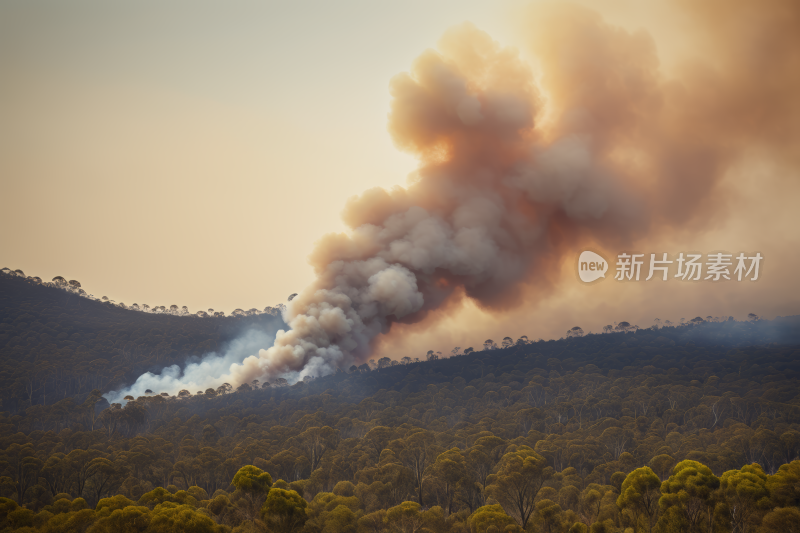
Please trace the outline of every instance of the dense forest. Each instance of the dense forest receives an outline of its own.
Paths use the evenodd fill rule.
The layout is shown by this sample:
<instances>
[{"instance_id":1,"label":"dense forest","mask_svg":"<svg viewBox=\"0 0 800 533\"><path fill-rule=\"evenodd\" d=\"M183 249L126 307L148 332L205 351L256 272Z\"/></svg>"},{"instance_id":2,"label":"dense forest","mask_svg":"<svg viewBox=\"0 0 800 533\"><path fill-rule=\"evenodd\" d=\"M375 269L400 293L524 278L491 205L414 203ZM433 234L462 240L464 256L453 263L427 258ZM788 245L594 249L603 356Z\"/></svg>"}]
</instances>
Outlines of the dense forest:
<instances>
[{"instance_id":1,"label":"dense forest","mask_svg":"<svg viewBox=\"0 0 800 533\"><path fill-rule=\"evenodd\" d=\"M0 413L0 531L93 532L287 532L321 533L678 532L798 532L800 524L800 317L748 321L696 319L681 325L639 329L623 321L603 334L585 335L573 327L566 339L532 342L525 338L486 343L477 350L453 350L454 356L411 354L401 362L378 361L293 385L278 381L174 395L154 393L109 405L101 395L134 379L139 373L216 351L246 328L282 328L279 318L268 314L234 317L172 316L131 311L16 276L0 276L0 354L4 412Z\"/></svg>"}]
</instances>

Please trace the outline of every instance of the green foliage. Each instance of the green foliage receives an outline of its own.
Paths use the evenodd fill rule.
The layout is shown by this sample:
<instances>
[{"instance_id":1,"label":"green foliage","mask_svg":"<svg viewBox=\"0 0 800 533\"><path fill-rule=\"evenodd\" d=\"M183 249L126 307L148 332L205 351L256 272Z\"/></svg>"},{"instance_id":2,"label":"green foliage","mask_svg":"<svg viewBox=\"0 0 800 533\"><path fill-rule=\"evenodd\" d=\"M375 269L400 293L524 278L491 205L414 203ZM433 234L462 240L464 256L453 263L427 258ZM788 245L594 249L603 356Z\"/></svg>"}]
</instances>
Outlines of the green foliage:
<instances>
[{"instance_id":1,"label":"green foliage","mask_svg":"<svg viewBox=\"0 0 800 533\"><path fill-rule=\"evenodd\" d=\"M720 487L720 481L707 466L692 460L684 460L676 465L670 478L662 484L661 491L663 495L658 503L663 511L671 510L678 515L666 513L667 521L677 516L692 530L696 530L703 525L709 529L713 520L713 510L716 504L716 496L715 491Z\"/></svg>"},{"instance_id":2,"label":"green foliage","mask_svg":"<svg viewBox=\"0 0 800 533\"><path fill-rule=\"evenodd\" d=\"M588 533L589 529L587 525L581 522L576 522L569 528L568 533Z\"/></svg>"},{"instance_id":3,"label":"green foliage","mask_svg":"<svg viewBox=\"0 0 800 533\"><path fill-rule=\"evenodd\" d=\"M277 532L284 533L292 533L301 529L304 525L308 517L306 511L307 503L297 492L278 488L272 488L269 493L261 509L262 520L272 529Z\"/></svg>"},{"instance_id":4,"label":"green foliage","mask_svg":"<svg viewBox=\"0 0 800 533\"><path fill-rule=\"evenodd\" d=\"M215 515L222 515L231 504L230 499L226 496L221 494L218 495L208 502L207 507L208 510Z\"/></svg>"},{"instance_id":5,"label":"green foliage","mask_svg":"<svg viewBox=\"0 0 800 533\"><path fill-rule=\"evenodd\" d=\"M165 502L155 507L152 512L149 525L147 529L148 533L217 533L222 529L208 516L198 511L191 506L170 502Z\"/></svg>"},{"instance_id":6,"label":"green foliage","mask_svg":"<svg viewBox=\"0 0 800 533\"><path fill-rule=\"evenodd\" d=\"M391 529L400 533L416 533L423 529L433 530L434 531L438 529L443 525L444 517L441 507L434 507L425 511L417 502L406 501L387 510L384 521Z\"/></svg>"},{"instance_id":7,"label":"green foliage","mask_svg":"<svg viewBox=\"0 0 800 533\"><path fill-rule=\"evenodd\" d=\"M19 508L18 504L12 499L0 497L0 530L5 529L9 524L8 515L13 512Z\"/></svg>"},{"instance_id":8,"label":"green foliage","mask_svg":"<svg viewBox=\"0 0 800 533\"><path fill-rule=\"evenodd\" d=\"M609 519L603 521L599 521L592 524L590 531L592 533L614 533L616 529L613 520Z\"/></svg>"},{"instance_id":9,"label":"green foliage","mask_svg":"<svg viewBox=\"0 0 800 533\"><path fill-rule=\"evenodd\" d=\"M422 362L345 372L312 380L302 387L252 387L200 396L192 393L173 398L153 394L108 407L101 394L144 369L182 360L177 348L193 355L203 351L200 334L224 339L223 324L213 319L194 330L191 317L145 315L83 300L85 309L39 297L9 299L0 280L0 359L13 363L0 370L4 411L0 415L0 530L89 532L206 531L336 533L516 533L522 529L554 533L673 531L793 531L800 497L800 353L796 345L763 342L793 320L706 324L510 345L506 348Z\"/></svg>"},{"instance_id":10,"label":"green foliage","mask_svg":"<svg viewBox=\"0 0 800 533\"><path fill-rule=\"evenodd\" d=\"M318 493L310 503L308 509L309 518L305 525L305 530L310 532L331 533L347 533L354 532L357 527L357 521L360 515L361 500L354 496L338 496L332 493Z\"/></svg>"},{"instance_id":11,"label":"green foliage","mask_svg":"<svg viewBox=\"0 0 800 533\"><path fill-rule=\"evenodd\" d=\"M116 508L106 513L97 512L98 519L86 533L143 533L149 526L151 517L150 510L146 507L132 504L121 508Z\"/></svg>"},{"instance_id":12,"label":"green foliage","mask_svg":"<svg viewBox=\"0 0 800 533\"><path fill-rule=\"evenodd\" d=\"M765 516L762 522L761 530L764 533L800 533L800 510L796 507L785 507L783 508L776 508Z\"/></svg>"},{"instance_id":13,"label":"green foliage","mask_svg":"<svg viewBox=\"0 0 800 533\"><path fill-rule=\"evenodd\" d=\"M611 479L611 484L615 489L618 493L622 491L622 485L626 477L625 473L619 471L612 474Z\"/></svg>"},{"instance_id":14,"label":"green foliage","mask_svg":"<svg viewBox=\"0 0 800 533\"><path fill-rule=\"evenodd\" d=\"M646 530L650 533L658 517L661 482L658 476L648 467L641 467L628 474L621 486L621 491L616 504L624 511L628 511L635 530L640 531L642 522Z\"/></svg>"},{"instance_id":15,"label":"green foliage","mask_svg":"<svg viewBox=\"0 0 800 533\"><path fill-rule=\"evenodd\" d=\"M272 478L269 473L264 472L260 469L251 465L241 467L233 478L232 483L237 489L246 492L267 494L272 486Z\"/></svg>"},{"instance_id":16,"label":"green foliage","mask_svg":"<svg viewBox=\"0 0 800 533\"><path fill-rule=\"evenodd\" d=\"M49 519L41 529L47 533L81 533L94 523L97 517L94 511L90 509L84 509L77 511L72 511L56 515Z\"/></svg>"},{"instance_id":17,"label":"green foliage","mask_svg":"<svg viewBox=\"0 0 800 533\"><path fill-rule=\"evenodd\" d=\"M720 488L725 501L725 505L730 522L735 528L741 531L746 531L751 523L755 522L756 515L770 508L769 493L767 486L767 476L758 464L744 466L739 470L726 471L720 478Z\"/></svg>"},{"instance_id":18,"label":"green foliage","mask_svg":"<svg viewBox=\"0 0 800 533\"><path fill-rule=\"evenodd\" d=\"M7 513L6 518L8 525L13 529L17 529L28 526L32 526L35 514L32 510L23 508L18 508Z\"/></svg>"},{"instance_id":19,"label":"green foliage","mask_svg":"<svg viewBox=\"0 0 800 533\"><path fill-rule=\"evenodd\" d=\"M564 519L561 506L549 499L542 499L536 502L536 508L537 518L541 521L543 531L549 533L562 530Z\"/></svg>"},{"instance_id":20,"label":"green foliage","mask_svg":"<svg viewBox=\"0 0 800 533\"><path fill-rule=\"evenodd\" d=\"M157 487L151 491L142 495L138 501L138 505L152 507L166 502L197 507L197 500L186 491L179 491L173 494L161 487Z\"/></svg>"},{"instance_id":21,"label":"green foliage","mask_svg":"<svg viewBox=\"0 0 800 533\"><path fill-rule=\"evenodd\" d=\"M512 451L504 455L497 473L490 477L489 494L501 504L507 513L515 518L523 529L527 526L528 521L535 508L535 502L538 494L544 484L553 474L553 469L547 465L546 459L527 446L521 446L516 451Z\"/></svg>"},{"instance_id":22,"label":"green foliage","mask_svg":"<svg viewBox=\"0 0 800 533\"><path fill-rule=\"evenodd\" d=\"M185 491L190 495L198 501L209 500L208 494L204 488L196 486L191 486Z\"/></svg>"},{"instance_id":23,"label":"green foliage","mask_svg":"<svg viewBox=\"0 0 800 533\"><path fill-rule=\"evenodd\" d=\"M98 503L95 509L99 516L107 516L116 510L123 509L130 506L135 506L134 502L122 495L117 495L112 497L101 499Z\"/></svg>"},{"instance_id":24,"label":"green foliage","mask_svg":"<svg viewBox=\"0 0 800 533\"><path fill-rule=\"evenodd\" d=\"M775 502L781 506L796 506L800 505L800 461L793 461L788 464L781 465L778 471L774 475L769 477L767 481L767 489Z\"/></svg>"}]
</instances>

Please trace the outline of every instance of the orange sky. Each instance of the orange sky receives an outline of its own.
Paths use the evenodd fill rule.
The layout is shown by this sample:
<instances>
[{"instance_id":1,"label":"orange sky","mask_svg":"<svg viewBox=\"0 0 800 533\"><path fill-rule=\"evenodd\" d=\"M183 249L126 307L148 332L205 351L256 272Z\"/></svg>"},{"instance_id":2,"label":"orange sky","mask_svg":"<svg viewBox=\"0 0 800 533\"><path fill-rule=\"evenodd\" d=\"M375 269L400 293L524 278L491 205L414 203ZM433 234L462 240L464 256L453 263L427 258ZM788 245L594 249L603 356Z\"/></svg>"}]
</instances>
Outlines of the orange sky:
<instances>
[{"instance_id":1,"label":"orange sky","mask_svg":"<svg viewBox=\"0 0 800 533\"><path fill-rule=\"evenodd\" d=\"M7 2L0 5L0 63L5 81L0 86L0 208L5 224L0 239L0 267L20 268L30 275L78 279L89 292L124 302L223 310L274 305L314 280L306 258L322 234L346 229L339 217L347 199L372 187L402 185L418 165L414 156L396 150L387 131L390 77L405 70L451 26L468 20L503 44L516 46L533 65L523 2L421 2L377 6L368 2L289 4L185 2L139 2L134 5L83 2L67 6L58 2ZM766 145L743 152L718 186L713 220L638 243L641 252L760 251L765 258L761 281L749 284L614 283L612 279L585 287L574 278L574 264L581 249L564 258L561 281L545 299L533 300L511 312L487 314L469 303L446 317L433 317L429 328L393 332L382 345L381 352L394 356L478 345L487 337L558 337L575 324L596 331L606 323L623 320L649 327L651 320L754 312L768 317L800 313L796 267L800 258L798 154L776 157ZM610 23L646 31L655 42L662 76L669 77L693 61L716 65L724 60L701 17L689 18L672 3L622 1L588 2ZM619 251L605 250L609 259Z\"/></svg>"}]
</instances>

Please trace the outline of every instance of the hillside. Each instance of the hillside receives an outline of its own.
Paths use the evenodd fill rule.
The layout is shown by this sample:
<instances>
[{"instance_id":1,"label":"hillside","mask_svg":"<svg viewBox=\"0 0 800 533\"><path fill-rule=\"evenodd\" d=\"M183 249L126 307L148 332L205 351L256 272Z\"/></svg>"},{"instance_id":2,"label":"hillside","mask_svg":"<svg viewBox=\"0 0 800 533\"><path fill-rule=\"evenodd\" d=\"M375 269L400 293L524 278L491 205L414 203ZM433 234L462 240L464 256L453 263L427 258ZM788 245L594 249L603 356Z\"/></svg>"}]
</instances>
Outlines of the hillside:
<instances>
[{"instance_id":1,"label":"hillside","mask_svg":"<svg viewBox=\"0 0 800 533\"><path fill-rule=\"evenodd\" d=\"M204 317L146 313L121 308L111 303L91 300L69 291L36 283L25 278L0 274L0 395L3 410L17 411L27 405L50 404L69 396L84 395L94 389L107 391L131 382L144 372L175 364L181 365L193 358L222 349L228 343L250 328L273 332L286 326L278 316L267 314L239 317Z\"/></svg>"},{"instance_id":2,"label":"hillside","mask_svg":"<svg viewBox=\"0 0 800 533\"><path fill-rule=\"evenodd\" d=\"M436 533L539 532L561 533L646 531L648 522L660 531L784 531L800 514L800 316L749 322L713 322L531 342L521 339L505 348L483 350L448 358L398 364L367 365L289 386L279 382L172 397L153 394L109 406L99 394L132 381L142 369L153 369L219 348L246 328L276 328L281 321L269 315L235 318L151 315L78 298L61 290L0 277L3 376L5 412L0 413L0 530L85 531L92 533L141 525L136 531L390 533L400 526ZM56 367L43 390L26 397L25 382L43 361ZM644 515L630 486L661 502ZM699 491L691 502L676 496L687 487ZM703 509L703 522L688 522L691 509ZM731 514L745 503L747 516Z\"/></svg>"}]
</instances>

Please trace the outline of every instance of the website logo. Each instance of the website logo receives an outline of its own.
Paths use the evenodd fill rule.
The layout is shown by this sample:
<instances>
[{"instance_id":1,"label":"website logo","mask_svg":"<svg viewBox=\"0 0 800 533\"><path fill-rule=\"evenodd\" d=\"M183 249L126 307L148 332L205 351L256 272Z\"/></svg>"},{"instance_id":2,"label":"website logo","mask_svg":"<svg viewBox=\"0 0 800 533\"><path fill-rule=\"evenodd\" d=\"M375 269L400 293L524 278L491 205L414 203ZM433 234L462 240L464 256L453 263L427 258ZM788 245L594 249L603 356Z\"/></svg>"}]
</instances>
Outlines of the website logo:
<instances>
[{"instance_id":1,"label":"website logo","mask_svg":"<svg viewBox=\"0 0 800 533\"><path fill-rule=\"evenodd\" d=\"M744 280L755 281L759 279L761 262L764 258L758 251L751 255L741 252L736 256L731 253L717 252L707 254L705 263L702 254L682 253L670 260L668 254L621 253L617 256L615 281L639 281L643 278L648 281L655 277L656 280L666 281L671 278L678 278L683 281L735 281L740 282ZM580 254L578 262L578 273L582 282L590 283L604 277L610 266L603 256L591 251L585 251ZM676 272L672 275L673 268Z\"/></svg>"},{"instance_id":2,"label":"website logo","mask_svg":"<svg viewBox=\"0 0 800 533\"><path fill-rule=\"evenodd\" d=\"M588 283L592 282L600 278L605 278L605 274L608 270L609 266L607 261L601 256L591 251L583 251L579 257L578 270L579 276L582 281Z\"/></svg>"}]
</instances>

